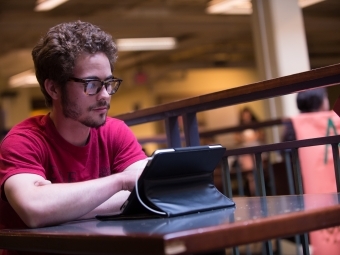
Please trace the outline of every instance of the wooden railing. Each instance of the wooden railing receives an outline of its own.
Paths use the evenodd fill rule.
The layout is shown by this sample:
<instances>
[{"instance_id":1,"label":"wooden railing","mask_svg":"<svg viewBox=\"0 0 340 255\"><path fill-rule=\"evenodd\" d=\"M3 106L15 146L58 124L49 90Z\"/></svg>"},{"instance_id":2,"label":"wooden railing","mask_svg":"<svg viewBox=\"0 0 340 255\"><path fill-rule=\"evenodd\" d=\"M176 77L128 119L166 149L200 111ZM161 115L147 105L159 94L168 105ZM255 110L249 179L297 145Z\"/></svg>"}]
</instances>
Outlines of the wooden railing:
<instances>
[{"instance_id":1,"label":"wooden railing","mask_svg":"<svg viewBox=\"0 0 340 255\"><path fill-rule=\"evenodd\" d=\"M183 138L179 128L178 117L182 115L183 123L185 146L193 146L200 145L200 136L210 136L226 132L237 131L238 127L234 127L200 133L197 123L196 114L200 112L233 105L280 96L301 91L315 88L340 84L340 64L334 65L296 74L234 88L190 98L145 109L116 116L115 117L125 121L130 126L156 121L163 120L165 123L167 147L181 147ZM301 173L299 165L298 148L326 144L332 144L334 167L338 192L340 192L340 181L339 152L338 145L340 142L340 136L331 136L290 142L270 144L259 146L227 150L222 163L223 185L223 191L227 196L232 197L230 174L230 167L228 163L228 157L246 154L253 154L255 161L254 175L256 183L257 195L266 196L266 185L264 181L262 153L268 153L278 151L285 151L287 158L292 159L291 165L286 163L287 169L287 175L292 176L289 180L289 189L291 194L302 194L303 192ZM301 242L305 252L308 247L308 234L301 234ZM282 124L282 120L274 120L270 125ZM270 242L265 242L266 248L270 247ZM290 156L287 156L287 149L289 149Z\"/></svg>"},{"instance_id":2,"label":"wooden railing","mask_svg":"<svg viewBox=\"0 0 340 255\"><path fill-rule=\"evenodd\" d=\"M230 132L235 132L247 128L257 128L283 124L288 120L282 119L271 120L242 127L232 127L200 132L197 124L196 113L237 104L275 97L297 92L304 90L327 86L332 86L340 84L340 64L320 68L305 72L256 83L190 98L128 113L116 116L115 117L124 121L131 126L156 121L163 120L165 123L167 147L182 147L183 135L187 146L193 146L200 145L200 137L209 136ZM314 146L321 143L326 143L332 144L333 154L336 155L337 145L333 142L338 142L337 137L304 141L291 142L228 150L225 156L225 160L231 156L236 156L244 154L254 154L256 166L254 173L257 180L257 194L261 195L265 195L265 184L263 181L263 168L261 158L261 153L273 151L289 149L294 154L298 148L306 146ZM294 169L295 183L296 189L290 188L290 190L296 190L293 192L299 194L302 192L300 188L302 186L301 182L300 171L297 166L299 162L293 162L292 165ZM224 164L223 173L223 184L224 190L228 196L233 197L230 188L228 164ZM338 157L334 159L337 184L337 190L340 191L339 162ZM180 115L183 119L183 123L184 135L180 132L178 121ZM165 137L161 135L154 137L155 141L163 141ZM290 166L286 165L289 171ZM152 141L151 137L148 141Z\"/></svg>"},{"instance_id":3,"label":"wooden railing","mask_svg":"<svg viewBox=\"0 0 340 255\"><path fill-rule=\"evenodd\" d=\"M186 146L192 146L199 145L199 134L196 116L196 113L199 112L253 101L275 97L297 92L303 90L326 86L337 85L340 81L340 64L320 68L305 72L256 83L212 93L160 105L116 116L115 117L125 121L129 126L162 120L165 122L167 141L169 147L181 147L181 136L178 124L178 116L183 116L184 131Z\"/></svg>"},{"instance_id":4,"label":"wooden railing","mask_svg":"<svg viewBox=\"0 0 340 255\"><path fill-rule=\"evenodd\" d=\"M116 116L115 117L125 121L129 125L136 125L156 121L163 120L165 124L167 144L168 147L182 147L183 134L181 134L178 123L178 117L182 116L183 120L184 138L187 146L193 146L200 145L200 136L202 136L199 131L196 117L196 113L199 112L237 104L279 96L319 87L330 86L340 84L340 64L320 68L305 72L256 83L190 98L128 113ZM267 151L284 150L285 148L296 149L303 146L314 146L314 139L306 145L302 142L279 143L251 148L236 149L227 151L225 156L228 157L242 154L251 153L255 154L255 160L262 152ZM204 134L208 136L224 132L238 131L238 127L232 127L219 130L209 131ZM251 124L249 127L272 125L281 124L285 120L274 120L259 124ZM256 162L259 175L259 187L263 190L262 173L260 161ZM224 183L224 187L229 196L233 195L227 191L231 187ZM337 177L338 185L337 183L338 191L340 190L339 177ZM227 181L228 173L223 180ZM338 168L336 165L336 174L338 175ZM333 162L339 162L335 158ZM296 186L302 186L298 182ZM224 172L226 175L227 168ZM265 195L262 191L260 194ZM315 143L319 143L318 139ZM295 181L299 182L299 178Z\"/></svg>"},{"instance_id":5,"label":"wooden railing","mask_svg":"<svg viewBox=\"0 0 340 255\"><path fill-rule=\"evenodd\" d=\"M279 118L277 119L271 120L267 120L259 122L241 125L220 128L210 129L200 129L198 130L200 138L211 138L217 135L234 133L237 132L241 132L247 129L255 129L253 130L271 127L278 125L283 125L288 123L292 121L288 118ZM167 138L166 134L158 134L158 135L139 137L137 137L140 144L153 143L157 143L166 144L167 142ZM180 133L180 139L184 141L185 139L184 133Z\"/></svg>"}]
</instances>

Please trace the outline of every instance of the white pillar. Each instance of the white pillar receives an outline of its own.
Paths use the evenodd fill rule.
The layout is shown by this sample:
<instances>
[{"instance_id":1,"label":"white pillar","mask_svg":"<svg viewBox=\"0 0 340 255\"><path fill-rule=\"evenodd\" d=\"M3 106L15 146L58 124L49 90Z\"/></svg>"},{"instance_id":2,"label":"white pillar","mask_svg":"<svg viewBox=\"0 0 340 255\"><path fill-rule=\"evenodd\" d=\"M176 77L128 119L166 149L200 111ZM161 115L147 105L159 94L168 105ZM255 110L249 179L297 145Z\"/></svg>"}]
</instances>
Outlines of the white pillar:
<instances>
[{"instance_id":1,"label":"white pillar","mask_svg":"<svg viewBox=\"0 0 340 255\"><path fill-rule=\"evenodd\" d=\"M308 52L303 21L302 13L301 9L298 5L298 0L252 0L253 12L252 19L256 57L259 74L262 80L266 80L284 76L309 70L310 68ZM268 100L269 118L289 117L298 114L298 110L296 106L296 93ZM277 142L281 139L277 128L273 135L274 142Z\"/></svg>"}]
</instances>

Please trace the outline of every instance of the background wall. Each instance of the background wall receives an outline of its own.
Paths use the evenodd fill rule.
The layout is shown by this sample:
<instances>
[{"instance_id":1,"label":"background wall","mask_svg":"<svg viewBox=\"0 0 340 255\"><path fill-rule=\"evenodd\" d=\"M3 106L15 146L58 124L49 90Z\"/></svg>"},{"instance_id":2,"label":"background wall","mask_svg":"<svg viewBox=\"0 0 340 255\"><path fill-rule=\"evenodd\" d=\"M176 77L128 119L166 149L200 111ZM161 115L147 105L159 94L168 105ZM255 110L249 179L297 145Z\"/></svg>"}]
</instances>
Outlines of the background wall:
<instances>
[{"instance_id":1,"label":"background wall","mask_svg":"<svg viewBox=\"0 0 340 255\"><path fill-rule=\"evenodd\" d=\"M209 68L205 69L191 69L173 72L168 73L164 78L153 84L138 85L126 84L122 85L122 89L116 95L112 97L112 102L109 114L112 116L123 113L129 112L134 110L175 101L204 94L232 88L249 84L258 81L258 77L255 69L249 68L220 68L214 69ZM213 129L237 125L239 112L246 105L252 109L260 120L266 119L263 100L249 103L237 105L204 112L198 113L198 123L201 129ZM146 137L164 133L164 127L162 122L158 122L134 126L131 127L137 137ZM228 147L232 147L234 142L232 134L216 136L216 140L211 142L220 143ZM158 146L154 144L146 144L147 151L152 151Z\"/></svg>"}]
</instances>

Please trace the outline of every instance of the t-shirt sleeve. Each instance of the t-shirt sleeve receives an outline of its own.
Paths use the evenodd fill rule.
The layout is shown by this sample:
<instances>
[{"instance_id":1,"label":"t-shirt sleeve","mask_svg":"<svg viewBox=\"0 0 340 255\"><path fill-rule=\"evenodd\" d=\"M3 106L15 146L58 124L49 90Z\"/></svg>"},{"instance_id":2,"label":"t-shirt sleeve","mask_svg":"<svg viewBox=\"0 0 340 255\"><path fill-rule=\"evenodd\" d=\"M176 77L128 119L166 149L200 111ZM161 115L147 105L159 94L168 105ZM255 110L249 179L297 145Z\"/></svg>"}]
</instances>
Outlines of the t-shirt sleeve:
<instances>
[{"instance_id":1,"label":"t-shirt sleeve","mask_svg":"<svg viewBox=\"0 0 340 255\"><path fill-rule=\"evenodd\" d=\"M115 126L116 132L111 132L111 134L114 134L112 140L111 140L113 148L114 154L114 158L113 162L114 162L113 168L114 172L120 172L124 170L129 166L134 163L138 161L147 158L141 146L138 142L135 136L128 126L124 122L120 121L114 124Z\"/></svg>"},{"instance_id":2,"label":"t-shirt sleeve","mask_svg":"<svg viewBox=\"0 0 340 255\"><path fill-rule=\"evenodd\" d=\"M21 134L12 134L6 137L5 137L0 146L0 185L2 186L4 183L10 176L21 173L29 173L36 174L40 175L45 178L45 171L43 165L43 151L40 143L30 138L29 136Z\"/></svg>"}]
</instances>

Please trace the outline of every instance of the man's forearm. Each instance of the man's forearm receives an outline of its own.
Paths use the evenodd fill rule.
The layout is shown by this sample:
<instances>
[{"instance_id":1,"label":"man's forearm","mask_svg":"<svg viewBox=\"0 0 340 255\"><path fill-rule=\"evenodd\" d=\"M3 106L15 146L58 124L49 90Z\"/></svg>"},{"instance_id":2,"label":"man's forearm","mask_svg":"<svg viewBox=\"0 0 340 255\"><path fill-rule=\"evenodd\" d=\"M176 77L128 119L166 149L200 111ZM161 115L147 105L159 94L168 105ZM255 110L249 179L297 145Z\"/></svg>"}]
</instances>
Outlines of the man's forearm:
<instances>
[{"instance_id":1,"label":"man's forearm","mask_svg":"<svg viewBox=\"0 0 340 255\"><path fill-rule=\"evenodd\" d=\"M147 160L141 160L132 164L122 172L98 179L75 183L53 184L39 175L22 173L9 177L4 184L6 197L13 208L28 227L40 227L49 225L58 224L73 220L92 217L97 214L100 214L118 210L122 202L122 195L112 196L121 190L132 190L135 184L136 179L144 168Z\"/></svg>"},{"instance_id":2,"label":"man's forearm","mask_svg":"<svg viewBox=\"0 0 340 255\"><path fill-rule=\"evenodd\" d=\"M122 173L98 179L78 183L62 184L52 184L40 186L32 185L27 185L27 182L30 177L32 181L35 175L27 174L21 174L10 177L5 184L6 195L11 205L28 227L38 227L66 222L79 218L89 213L102 204L116 193L122 189ZM13 187L11 182L15 182L15 187L21 184L26 186L25 189L17 189Z\"/></svg>"}]
</instances>

